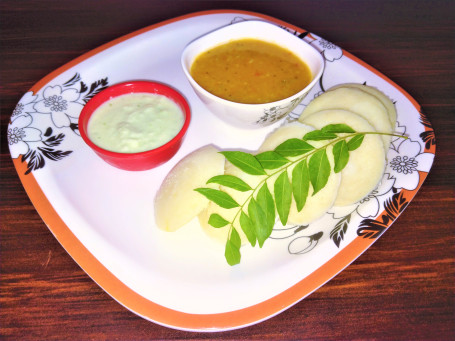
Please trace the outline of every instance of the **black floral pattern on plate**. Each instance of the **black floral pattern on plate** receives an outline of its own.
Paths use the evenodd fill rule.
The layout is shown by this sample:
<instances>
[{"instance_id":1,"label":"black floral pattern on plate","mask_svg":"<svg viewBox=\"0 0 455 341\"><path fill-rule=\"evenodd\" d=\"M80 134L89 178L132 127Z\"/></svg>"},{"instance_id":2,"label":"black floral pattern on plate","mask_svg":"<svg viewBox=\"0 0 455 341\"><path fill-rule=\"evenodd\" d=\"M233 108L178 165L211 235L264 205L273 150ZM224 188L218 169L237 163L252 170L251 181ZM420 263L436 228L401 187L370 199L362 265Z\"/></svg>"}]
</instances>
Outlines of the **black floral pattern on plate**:
<instances>
[{"instance_id":1,"label":"black floral pattern on plate","mask_svg":"<svg viewBox=\"0 0 455 341\"><path fill-rule=\"evenodd\" d=\"M371 239L378 238L387 228L399 215L407 206L409 202L407 200L404 196L404 190L394 194L391 198L386 200L384 205L386 214L385 212L380 218L375 220L371 219L365 219L361 222L357 231L357 235L362 237Z\"/></svg>"},{"instance_id":2,"label":"black floral pattern on plate","mask_svg":"<svg viewBox=\"0 0 455 341\"><path fill-rule=\"evenodd\" d=\"M79 135L77 119L83 106L98 93L109 86L108 77L92 82L88 87L79 74L77 73L62 85L48 85L36 94L26 93L13 111L7 133L7 137L12 157L16 158L20 157L21 162L27 162L27 168L25 174L44 168L47 160L58 161L70 155L73 151L61 148L69 133Z\"/></svg>"}]
</instances>

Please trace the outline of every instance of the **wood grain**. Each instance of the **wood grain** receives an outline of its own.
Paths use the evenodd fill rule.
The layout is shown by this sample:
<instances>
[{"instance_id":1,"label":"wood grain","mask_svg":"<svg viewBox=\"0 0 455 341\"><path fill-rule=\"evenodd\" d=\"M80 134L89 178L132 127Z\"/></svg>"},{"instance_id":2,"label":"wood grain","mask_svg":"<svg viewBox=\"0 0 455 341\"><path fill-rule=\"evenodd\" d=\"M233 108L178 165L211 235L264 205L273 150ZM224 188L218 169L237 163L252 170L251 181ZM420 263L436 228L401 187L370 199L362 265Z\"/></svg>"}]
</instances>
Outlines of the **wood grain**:
<instances>
[{"instance_id":1,"label":"wood grain","mask_svg":"<svg viewBox=\"0 0 455 341\"><path fill-rule=\"evenodd\" d=\"M1 48L0 54L1 138L1 161L0 300L0 338L7 340L133 340L176 339L283 339L334 340L346 339L409 340L455 340L455 49L455 6L453 1L328 1L172 1L172 5L164 1L4 1L0 2ZM194 333L172 330L144 320L121 306L95 284L78 266L57 242L32 206L20 182L10 158L6 136L7 125L12 112L23 93L44 76L70 60L102 44L134 30L191 12L218 8L235 8L267 14L311 31L340 46L381 71L406 90L418 101L434 127L437 140L437 154L432 170L420 191L406 210L386 233L362 256L334 279L304 300L280 314L260 324L238 330L214 334Z\"/></svg>"}]
</instances>

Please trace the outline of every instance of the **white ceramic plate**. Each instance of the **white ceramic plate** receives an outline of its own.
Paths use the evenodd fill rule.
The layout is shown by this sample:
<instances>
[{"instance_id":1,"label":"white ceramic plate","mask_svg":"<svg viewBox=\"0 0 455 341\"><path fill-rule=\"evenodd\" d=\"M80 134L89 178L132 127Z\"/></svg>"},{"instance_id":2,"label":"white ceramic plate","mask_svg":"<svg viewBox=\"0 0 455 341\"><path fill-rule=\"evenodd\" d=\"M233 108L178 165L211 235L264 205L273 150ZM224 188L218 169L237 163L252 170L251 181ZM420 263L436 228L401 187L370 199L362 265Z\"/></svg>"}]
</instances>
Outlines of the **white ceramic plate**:
<instances>
[{"instance_id":1,"label":"white ceramic plate","mask_svg":"<svg viewBox=\"0 0 455 341\"><path fill-rule=\"evenodd\" d=\"M100 286L122 305L148 320L182 330L215 331L239 328L265 320L299 301L329 280L353 261L375 241L399 215L417 192L431 167L435 149L434 135L431 126L414 100L398 86L375 70L340 48L308 32L273 18L254 13L235 11L212 11L191 14L151 26L118 39L84 55L58 69L36 84L19 102L11 117L8 134L11 155L25 188L37 210L54 235L73 258ZM174 234L161 231L154 225L153 198L164 177L177 161L201 145L213 144L221 148L255 150L275 125L252 131L237 129L224 123L208 112L188 84L180 65L181 50L192 40L212 30L237 21L253 18L270 21L299 36L321 51L326 60L326 68L320 82L289 117L296 118L310 100L319 93L336 84L347 82L365 83L379 88L395 102L398 113L397 132L409 135L410 140L395 139L388 154L389 163L380 187L361 203L328 213L310 226L291 226L275 230L262 249L243 247L241 264L231 268L224 260L224 246L213 244L200 229L196 219ZM129 172L116 169L103 162L84 144L77 131L77 118L82 107L93 94L111 84L133 79L146 79L160 81L177 88L190 102L193 118L182 148L172 160L159 168L143 172Z\"/></svg>"}]
</instances>

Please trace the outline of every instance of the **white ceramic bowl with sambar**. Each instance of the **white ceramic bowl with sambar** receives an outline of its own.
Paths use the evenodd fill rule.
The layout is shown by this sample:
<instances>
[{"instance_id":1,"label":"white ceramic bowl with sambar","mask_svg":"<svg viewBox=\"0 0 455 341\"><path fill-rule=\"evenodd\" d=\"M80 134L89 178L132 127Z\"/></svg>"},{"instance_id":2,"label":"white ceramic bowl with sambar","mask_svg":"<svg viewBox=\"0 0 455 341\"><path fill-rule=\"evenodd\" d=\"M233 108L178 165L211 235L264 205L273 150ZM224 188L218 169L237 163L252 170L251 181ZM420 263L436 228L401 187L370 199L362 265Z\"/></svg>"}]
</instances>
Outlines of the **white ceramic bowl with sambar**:
<instances>
[{"instance_id":1,"label":"white ceramic bowl with sambar","mask_svg":"<svg viewBox=\"0 0 455 341\"><path fill-rule=\"evenodd\" d=\"M324 60L321 54L310 45L301 39L276 25L258 20L252 20L232 24L211 32L193 41L186 46L181 57L181 61L184 72L195 92L206 105L210 111L226 122L241 128L260 128L276 122L284 118L299 104L321 77L324 69ZM306 64L310 72L309 83L296 92L282 99L260 103L244 103L223 98L208 91L198 83L192 75L192 67L195 60L205 52L228 43L245 39L251 39L273 44L291 52L295 56ZM250 86L242 88L242 92L247 92L254 88ZM224 67L222 60L219 67Z\"/></svg>"}]
</instances>

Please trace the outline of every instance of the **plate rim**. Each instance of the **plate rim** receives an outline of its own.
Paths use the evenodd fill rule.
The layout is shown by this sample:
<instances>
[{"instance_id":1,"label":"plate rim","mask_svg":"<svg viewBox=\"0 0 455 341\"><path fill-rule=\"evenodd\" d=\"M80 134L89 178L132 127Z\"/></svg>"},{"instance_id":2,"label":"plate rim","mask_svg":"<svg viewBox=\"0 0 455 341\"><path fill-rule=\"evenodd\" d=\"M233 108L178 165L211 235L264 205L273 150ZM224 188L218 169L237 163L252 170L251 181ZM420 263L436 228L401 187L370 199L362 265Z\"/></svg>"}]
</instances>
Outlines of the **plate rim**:
<instances>
[{"instance_id":1,"label":"plate rim","mask_svg":"<svg viewBox=\"0 0 455 341\"><path fill-rule=\"evenodd\" d=\"M195 314L178 311L155 303L145 298L130 288L114 275L93 255L73 233L57 213L39 185L32 172L26 174L26 164L19 157L12 160L24 188L36 210L51 232L65 250L89 277L108 294L127 309L148 320L164 326L176 329L190 331L225 331L244 327L255 324L274 316L297 303L326 283L342 271L369 248L379 238L371 239L357 237L342 249L332 258L308 276L287 289L264 301L244 308L227 312L210 314ZM143 28L122 36L85 53L44 76L28 90L36 93L52 80L72 67L109 48L139 35L170 24L187 19L215 14L239 14L258 17L300 32L306 30L270 16L250 11L222 9L195 12L173 18ZM343 54L381 78L402 93L411 103L421 115L426 116L421 112L420 105L407 92L387 77L372 67L343 49ZM415 190L401 190L409 203L421 187L429 172L419 172L419 183ZM434 154L436 146L434 143L428 151ZM396 219L387 223L387 230ZM425 126L425 130L430 130L431 126Z\"/></svg>"}]
</instances>

